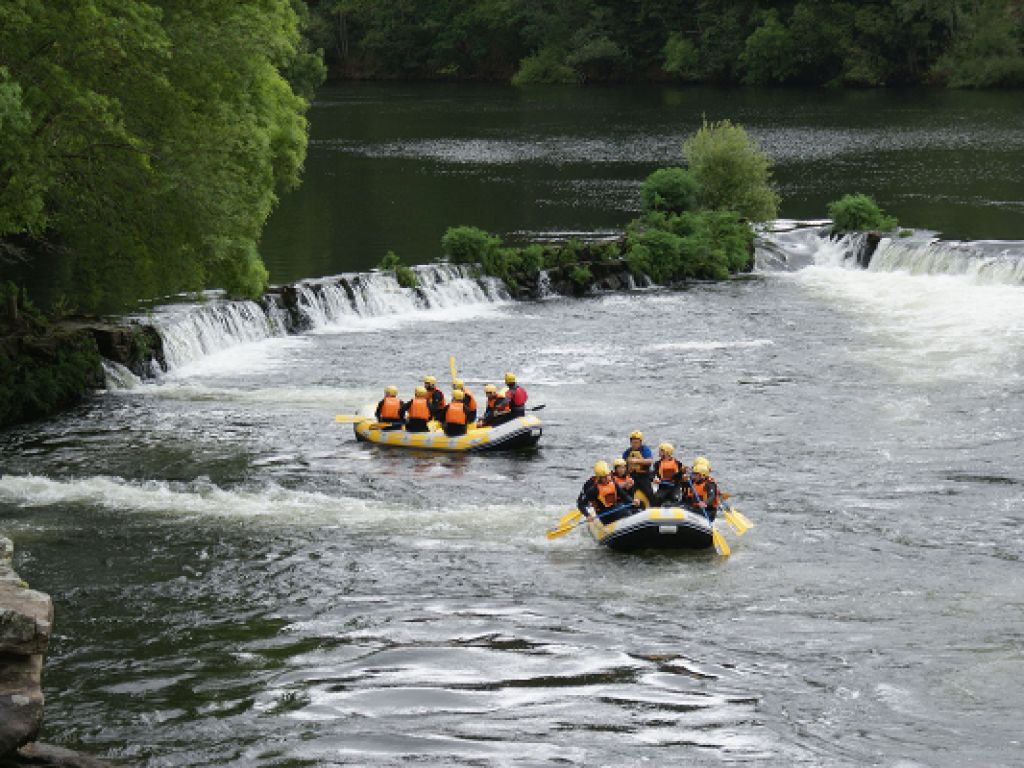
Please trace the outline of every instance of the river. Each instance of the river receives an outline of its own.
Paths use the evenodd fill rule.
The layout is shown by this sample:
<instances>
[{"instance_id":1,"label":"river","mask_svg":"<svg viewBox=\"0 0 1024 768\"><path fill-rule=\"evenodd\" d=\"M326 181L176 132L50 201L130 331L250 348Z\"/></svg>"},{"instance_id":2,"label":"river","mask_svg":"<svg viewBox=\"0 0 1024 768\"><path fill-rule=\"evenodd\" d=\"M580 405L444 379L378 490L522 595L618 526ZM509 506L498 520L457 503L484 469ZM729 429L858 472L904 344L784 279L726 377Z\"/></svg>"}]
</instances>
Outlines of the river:
<instances>
[{"instance_id":1,"label":"river","mask_svg":"<svg viewBox=\"0 0 1024 768\"><path fill-rule=\"evenodd\" d=\"M125 382L62 416L0 435L0 529L15 540L20 575L54 597L58 622L46 669L46 740L145 766L532 765L1012 766L1021 763L1019 713L1024 706L1024 538L1024 281L1019 169L1024 131L1004 122L1007 94L790 94L780 100L744 93L708 103L709 119L729 114L778 149L787 217L812 217L842 191L874 191L903 221L972 241L936 243L929 231L882 244L869 270L851 263L855 243L829 241L820 229L781 227L763 237L753 276L671 292L658 290L521 303L507 301L500 285L434 266L420 268L428 289L418 298L382 276L368 278L359 306L308 305L311 332L279 337L263 317L211 303L163 308L152 315L173 352L171 370L156 382ZM314 112L308 185L284 203L267 236L268 262L279 280L370 266L386 246L420 262L448 223L475 223L512 237L622 226L637 177L668 158L699 114L689 91L619 91L624 104L647 103L632 122L596 119L616 88L517 97L504 89L472 88L464 101L448 88L364 86L327 90ZM732 555L613 554L574 534L549 542L543 532L570 508L592 462L617 454L637 427L654 443L670 439L687 462L700 453L756 528L732 542ZM543 412L545 435L536 451L509 455L412 455L359 444L332 417L379 398L383 383L396 383L404 396L424 373L446 380L448 354L477 389L513 369ZM860 135L868 165L827 138ZM509 100L534 105L528 121L492 107ZM334 162L376 175L339 177ZM963 114L989 114L953 130Z\"/></svg>"}]
</instances>

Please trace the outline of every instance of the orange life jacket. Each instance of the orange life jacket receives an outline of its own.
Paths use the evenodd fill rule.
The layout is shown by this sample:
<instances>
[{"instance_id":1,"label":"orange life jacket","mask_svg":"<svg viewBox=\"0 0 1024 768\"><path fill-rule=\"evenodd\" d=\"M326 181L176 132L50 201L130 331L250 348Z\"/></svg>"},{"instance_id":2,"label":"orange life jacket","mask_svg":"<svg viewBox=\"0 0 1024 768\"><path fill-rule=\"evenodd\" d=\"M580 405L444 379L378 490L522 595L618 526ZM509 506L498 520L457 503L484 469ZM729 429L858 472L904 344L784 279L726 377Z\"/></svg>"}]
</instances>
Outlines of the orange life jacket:
<instances>
[{"instance_id":1,"label":"orange life jacket","mask_svg":"<svg viewBox=\"0 0 1024 768\"><path fill-rule=\"evenodd\" d=\"M598 500L602 506L608 509L615 506L618 500L618 487L614 480L607 478L602 481L601 477L596 479L597 496Z\"/></svg>"},{"instance_id":2,"label":"orange life jacket","mask_svg":"<svg viewBox=\"0 0 1024 768\"><path fill-rule=\"evenodd\" d=\"M706 504L708 500L710 485L715 482L713 478L709 476L692 475L690 479L697 494L700 502ZM720 501L720 494L716 493L711 503L712 508L718 509Z\"/></svg>"},{"instance_id":3,"label":"orange life jacket","mask_svg":"<svg viewBox=\"0 0 1024 768\"><path fill-rule=\"evenodd\" d=\"M659 465L659 479L668 482L672 482L676 474L680 471L681 467L680 463L672 457L661 458Z\"/></svg>"},{"instance_id":4,"label":"orange life jacket","mask_svg":"<svg viewBox=\"0 0 1024 768\"><path fill-rule=\"evenodd\" d=\"M464 402L466 410L471 411L477 410L477 402L474 397L469 391L464 389Z\"/></svg>"},{"instance_id":5,"label":"orange life jacket","mask_svg":"<svg viewBox=\"0 0 1024 768\"><path fill-rule=\"evenodd\" d=\"M612 477L615 483L621 488L628 490L632 488L634 484L633 478L629 475L620 476L614 473L613 472Z\"/></svg>"},{"instance_id":6,"label":"orange life jacket","mask_svg":"<svg viewBox=\"0 0 1024 768\"><path fill-rule=\"evenodd\" d=\"M467 420L465 408L463 402L455 400L447 408L445 419L445 424L465 425Z\"/></svg>"},{"instance_id":7,"label":"orange life jacket","mask_svg":"<svg viewBox=\"0 0 1024 768\"><path fill-rule=\"evenodd\" d=\"M428 401L426 397L415 397L408 408L407 415L409 419L420 419L426 421L430 419L431 417Z\"/></svg>"},{"instance_id":8,"label":"orange life jacket","mask_svg":"<svg viewBox=\"0 0 1024 768\"><path fill-rule=\"evenodd\" d=\"M379 416L380 420L390 420L397 421L400 417L401 402L398 397L389 395L384 398L381 404Z\"/></svg>"}]
</instances>

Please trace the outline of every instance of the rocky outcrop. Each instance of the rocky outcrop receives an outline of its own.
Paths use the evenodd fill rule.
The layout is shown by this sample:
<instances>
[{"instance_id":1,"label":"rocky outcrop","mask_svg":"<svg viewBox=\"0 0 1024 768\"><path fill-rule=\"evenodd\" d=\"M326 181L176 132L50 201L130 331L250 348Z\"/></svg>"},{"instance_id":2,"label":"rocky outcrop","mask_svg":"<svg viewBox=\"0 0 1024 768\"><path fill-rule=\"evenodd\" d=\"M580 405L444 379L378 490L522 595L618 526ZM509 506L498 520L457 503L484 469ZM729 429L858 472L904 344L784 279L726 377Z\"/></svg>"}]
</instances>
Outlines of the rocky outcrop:
<instances>
[{"instance_id":1,"label":"rocky outcrop","mask_svg":"<svg viewBox=\"0 0 1024 768\"><path fill-rule=\"evenodd\" d=\"M102 768L103 763L73 752L34 741L43 721L43 695L41 684L43 659L49 645L53 624L53 606L51 598L44 593L30 589L13 570L13 543L8 539L0 536L0 768L21 768L25 766L45 766L71 768Z\"/></svg>"},{"instance_id":2,"label":"rocky outcrop","mask_svg":"<svg viewBox=\"0 0 1024 768\"><path fill-rule=\"evenodd\" d=\"M6 755L34 739L42 723L43 709L43 695L41 687L42 660L49 642L53 620L53 605L48 595L29 589L12 569L13 545L9 539L0 538L0 756Z\"/></svg>"}]
</instances>

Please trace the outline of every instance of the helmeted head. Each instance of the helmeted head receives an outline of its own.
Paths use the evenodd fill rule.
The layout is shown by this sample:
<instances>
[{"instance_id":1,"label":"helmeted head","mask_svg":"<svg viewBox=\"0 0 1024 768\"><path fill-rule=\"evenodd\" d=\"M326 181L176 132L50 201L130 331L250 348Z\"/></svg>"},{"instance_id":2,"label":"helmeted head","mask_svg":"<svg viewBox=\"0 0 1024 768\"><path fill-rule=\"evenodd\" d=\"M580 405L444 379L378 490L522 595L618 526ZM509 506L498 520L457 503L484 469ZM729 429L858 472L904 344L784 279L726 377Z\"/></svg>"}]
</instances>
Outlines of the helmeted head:
<instances>
[{"instance_id":1,"label":"helmeted head","mask_svg":"<svg viewBox=\"0 0 1024 768\"><path fill-rule=\"evenodd\" d=\"M622 475L626 474L627 467L627 463L625 459L618 457L613 462L613 471L617 474Z\"/></svg>"},{"instance_id":2,"label":"helmeted head","mask_svg":"<svg viewBox=\"0 0 1024 768\"><path fill-rule=\"evenodd\" d=\"M453 379L453 389L460 390L465 390L464 381L461 379Z\"/></svg>"},{"instance_id":3,"label":"helmeted head","mask_svg":"<svg viewBox=\"0 0 1024 768\"><path fill-rule=\"evenodd\" d=\"M424 384L427 388L431 388L435 386L437 381L435 376L425 376L424 379Z\"/></svg>"},{"instance_id":4,"label":"helmeted head","mask_svg":"<svg viewBox=\"0 0 1024 768\"><path fill-rule=\"evenodd\" d=\"M504 376L504 381L506 385L516 385L516 378L514 374L510 372L506 372Z\"/></svg>"},{"instance_id":5,"label":"helmeted head","mask_svg":"<svg viewBox=\"0 0 1024 768\"><path fill-rule=\"evenodd\" d=\"M455 389L452 394L452 399L455 401L463 401L465 396L464 390L459 389Z\"/></svg>"},{"instance_id":6,"label":"helmeted head","mask_svg":"<svg viewBox=\"0 0 1024 768\"><path fill-rule=\"evenodd\" d=\"M674 452L674 446L670 443L664 442L659 445L659 450L664 456L671 457Z\"/></svg>"},{"instance_id":7,"label":"helmeted head","mask_svg":"<svg viewBox=\"0 0 1024 768\"><path fill-rule=\"evenodd\" d=\"M606 461L601 460L595 463L594 468L594 475L597 477L607 477L610 473L609 467Z\"/></svg>"},{"instance_id":8,"label":"helmeted head","mask_svg":"<svg viewBox=\"0 0 1024 768\"><path fill-rule=\"evenodd\" d=\"M484 388L485 394L490 395L497 395L497 389L495 385L491 384L487 384Z\"/></svg>"},{"instance_id":9,"label":"helmeted head","mask_svg":"<svg viewBox=\"0 0 1024 768\"><path fill-rule=\"evenodd\" d=\"M396 386L392 385L385 386L385 394L389 396L395 396L398 394L398 390Z\"/></svg>"},{"instance_id":10,"label":"helmeted head","mask_svg":"<svg viewBox=\"0 0 1024 768\"><path fill-rule=\"evenodd\" d=\"M427 394L427 389L423 386L417 386L415 390L415 395L419 397L425 397Z\"/></svg>"},{"instance_id":11,"label":"helmeted head","mask_svg":"<svg viewBox=\"0 0 1024 768\"><path fill-rule=\"evenodd\" d=\"M704 475L709 475L711 468L710 463L706 457L699 456L694 459L692 466L692 470L695 474Z\"/></svg>"}]
</instances>

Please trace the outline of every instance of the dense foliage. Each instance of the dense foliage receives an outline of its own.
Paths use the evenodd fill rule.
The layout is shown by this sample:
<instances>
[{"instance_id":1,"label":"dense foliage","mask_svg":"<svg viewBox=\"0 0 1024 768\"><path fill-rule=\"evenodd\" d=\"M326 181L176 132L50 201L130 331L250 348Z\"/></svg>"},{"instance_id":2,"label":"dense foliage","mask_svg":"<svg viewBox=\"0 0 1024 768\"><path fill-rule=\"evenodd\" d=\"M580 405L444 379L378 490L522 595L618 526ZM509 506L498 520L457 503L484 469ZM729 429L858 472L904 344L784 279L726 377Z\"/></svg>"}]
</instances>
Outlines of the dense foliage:
<instances>
[{"instance_id":1,"label":"dense foliage","mask_svg":"<svg viewBox=\"0 0 1024 768\"><path fill-rule=\"evenodd\" d=\"M262 227L281 192L297 185L307 143L306 100L324 73L319 55L309 52L299 30L305 6L284 0L178 3L167 0L79 0L64 4L37 0L0 0L0 245L0 259L31 261L41 252L58 246L67 256L70 298L83 309L111 308L140 297L217 285L242 296L260 293L269 277L256 250Z\"/></svg>"},{"instance_id":2,"label":"dense foliage","mask_svg":"<svg viewBox=\"0 0 1024 768\"><path fill-rule=\"evenodd\" d=\"M832 232L837 233L843 233L857 231L890 231L897 227L897 219L885 214L872 198L863 194L848 194L828 205L828 215L832 220Z\"/></svg>"},{"instance_id":3,"label":"dense foliage","mask_svg":"<svg viewBox=\"0 0 1024 768\"><path fill-rule=\"evenodd\" d=\"M418 284L418 279L415 271L403 262L399 256L393 251L388 251L377 266L380 270L392 272L400 286L408 288L415 288Z\"/></svg>"},{"instance_id":4,"label":"dense foliage","mask_svg":"<svg viewBox=\"0 0 1024 768\"><path fill-rule=\"evenodd\" d=\"M959 87L1011 86L1024 84L1024 10L1018 0L866 0L789 0L785 2L706 0L684 3L660 0L435 0L380 2L373 0L308 0L315 21L310 30L315 45L326 48L339 75L359 77L445 77L513 80L518 83L658 79L759 84L788 83L876 86L901 83L940 82Z\"/></svg>"}]
</instances>

